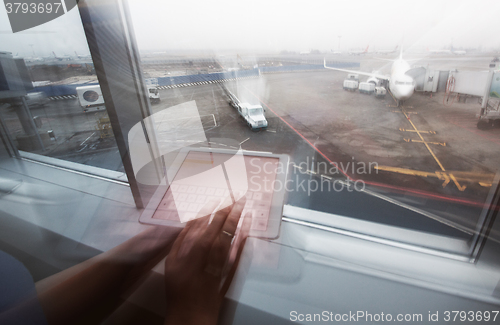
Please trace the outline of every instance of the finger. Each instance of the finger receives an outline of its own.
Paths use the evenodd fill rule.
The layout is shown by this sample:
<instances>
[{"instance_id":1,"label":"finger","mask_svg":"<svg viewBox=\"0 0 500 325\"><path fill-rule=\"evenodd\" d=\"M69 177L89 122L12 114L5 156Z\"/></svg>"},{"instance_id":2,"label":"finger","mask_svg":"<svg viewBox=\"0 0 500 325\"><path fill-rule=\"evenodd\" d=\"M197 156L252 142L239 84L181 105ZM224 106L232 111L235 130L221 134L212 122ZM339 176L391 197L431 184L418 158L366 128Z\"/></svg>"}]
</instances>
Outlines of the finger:
<instances>
[{"instance_id":1,"label":"finger","mask_svg":"<svg viewBox=\"0 0 500 325\"><path fill-rule=\"evenodd\" d=\"M252 223L252 214L251 212L247 212L243 220L242 225L237 238L236 239L235 246L239 246L249 235Z\"/></svg>"},{"instance_id":2,"label":"finger","mask_svg":"<svg viewBox=\"0 0 500 325\"><path fill-rule=\"evenodd\" d=\"M246 241L246 237L241 243L242 244L238 247L237 252L234 263L232 264L230 269L228 273L220 290L219 295L222 299L225 296L231 284L237 269L240 262L242 253L245 246Z\"/></svg>"},{"instance_id":3,"label":"finger","mask_svg":"<svg viewBox=\"0 0 500 325\"><path fill-rule=\"evenodd\" d=\"M206 269L206 262L210 253L215 237L219 234L224 223L232 208L231 200L228 196L221 205L226 207L222 208L216 212L212 221L206 230L204 235L198 243L197 248L194 252L196 252L197 256L193 256L196 260L201 261L204 268L208 273L215 273L211 271Z\"/></svg>"},{"instance_id":4,"label":"finger","mask_svg":"<svg viewBox=\"0 0 500 325\"><path fill-rule=\"evenodd\" d=\"M184 228L178 236L174 243L173 244L169 255L173 257L171 258L176 258L184 240L190 229L192 225L194 220L187 223Z\"/></svg>"},{"instance_id":5,"label":"finger","mask_svg":"<svg viewBox=\"0 0 500 325\"><path fill-rule=\"evenodd\" d=\"M225 218L221 218L217 220L218 223L212 228L207 229L207 236L212 243L217 237L217 236L221 235L224 231L232 236L225 235L226 237L230 237L234 236L238 223L240 217L246 203L246 197L243 197L234 204L227 207L229 209L224 209ZM215 221L215 217L214 220L212 223Z\"/></svg>"},{"instance_id":6,"label":"finger","mask_svg":"<svg viewBox=\"0 0 500 325\"><path fill-rule=\"evenodd\" d=\"M229 262L229 270L220 291L221 298L225 296L229 287L232 282L234 276L240 261L241 255L245 246L246 240L248 236L250 230L252 219L251 213L246 213L243 220L242 226L238 235L235 245L233 245L233 249L236 253L235 252L234 262ZM229 259L232 260L232 258Z\"/></svg>"},{"instance_id":7,"label":"finger","mask_svg":"<svg viewBox=\"0 0 500 325\"><path fill-rule=\"evenodd\" d=\"M207 229L211 215L220 203L220 200L213 200L205 204L205 205L200 211L198 214L196 221L193 226L193 231L192 233L193 237L200 238L201 240L203 234Z\"/></svg>"},{"instance_id":8,"label":"finger","mask_svg":"<svg viewBox=\"0 0 500 325\"><path fill-rule=\"evenodd\" d=\"M205 234L204 239L205 239L205 243L208 247L210 249L216 236L221 230L233 206L230 204L231 200L230 198L226 198L221 206L226 206L225 208L221 209L216 212L212 221L208 227Z\"/></svg>"},{"instance_id":9,"label":"finger","mask_svg":"<svg viewBox=\"0 0 500 325\"><path fill-rule=\"evenodd\" d=\"M208 224L208 221L211 215L220 202L216 200L211 200L203 206L203 208L198 212L197 216L193 220L191 228L192 229L190 233L192 235L196 235L199 231L203 229L204 230Z\"/></svg>"},{"instance_id":10,"label":"finger","mask_svg":"<svg viewBox=\"0 0 500 325\"><path fill-rule=\"evenodd\" d=\"M234 236L241 216L246 203L246 197L243 197L235 203L230 212L222 228L222 231L226 231Z\"/></svg>"},{"instance_id":11,"label":"finger","mask_svg":"<svg viewBox=\"0 0 500 325\"><path fill-rule=\"evenodd\" d=\"M208 225L208 221L210 217L220 202L219 200L212 200L208 202L207 202L198 213L194 220L193 229L199 230L198 229L202 228L204 229Z\"/></svg>"},{"instance_id":12,"label":"finger","mask_svg":"<svg viewBox=\"0 0 500 325\"><path fill-rule=\"evenodd\" d=\"M183 228L161 226L157 226L147 232L142 233L137 237L139 238L130 244L132 244L128 249L127 253L132 256L134 252L138 252L139 255L137 261L146 261L148 266L152 264L155 265L171 251L173 244L177 239Z\"/></svg>"},{"instance_id":13,"label":"finger","mask_svg":"<svg viewBox=\"0 0 500 325\"><path fill-rule=\"evenodd\" d=\"M194 247L200 240L203 236L206 229L210 215L209 215L190 221L192 224L188 232L185 237L181 246L178 252L177 257L182 257L192 255L197 251Z\"/></svg>"},{"instance_id":14,"label":"finger","mask_svg":"<svg viewBox=\"0 0 500 325\"><path fill-rule=\"evenodd\" d=\"M229 257L227 261L227 264L224 269L227 271L229 270L235 261L238 250L244 240L248 237L250 230L252 222L252 212L247 212L243 218L241 226L232 244L231 249L229 253Z\"/></svg>"},{"instance_id":15,"label":"finger","mask_svg":"<svg viewBox=\"0 0 500 325\"><path fill-rule=\"evenodd\" d=\"M221 203L221 200L219 199L214 199L212 200L211 200L205 204L198 214L197 218L204 217L202 216L212 215L212 214L220 203Z\"/></svg>"},{"instance_id":16,"label":"finger","mask_svg":"<svg viewBox=\"0 0 500 325\"><path fill-rule=\"evenodd\" d=\"M241 216L246 200L242 199L237 202L232 208L222 227L220 232L216 234L208 259L207 269L211 271L212 274L217 275L221 274L224 266L228 258L228 254L231 248L231 244L235 234L239 220Z\"/></svg>"},{"instance_id":17,"label":"finger","mask_svg":"<svg viewBox=\"0 0 500 325\"><path fill-rule=\"evenodd\" d=\"M241 233L242 239L246 239L248 236L251 228L252 222L252 212L247 212L245 216L243 221Z\"/></svg>"},{"instance_id":18,"label":"finger","mask_svg":"<svg viewBox=\"0 0 500 325\"><path fill-rule=\"evenodd\" d=\"M177 240L174 243L171 250L171 254L176 257L178 256L180 251L182 247L191 246L186 244L186 242L190 242L197 234L204 224L208 223L208 219L213 211L217 206L220 203L216 201L210 201L202 208L198 214L197 218L192 220L188 222L183 230L179 235ZM183 252L186 249L182 249ZM205 216L205 219L202 217Z\"/></svg>"}]
</instances>

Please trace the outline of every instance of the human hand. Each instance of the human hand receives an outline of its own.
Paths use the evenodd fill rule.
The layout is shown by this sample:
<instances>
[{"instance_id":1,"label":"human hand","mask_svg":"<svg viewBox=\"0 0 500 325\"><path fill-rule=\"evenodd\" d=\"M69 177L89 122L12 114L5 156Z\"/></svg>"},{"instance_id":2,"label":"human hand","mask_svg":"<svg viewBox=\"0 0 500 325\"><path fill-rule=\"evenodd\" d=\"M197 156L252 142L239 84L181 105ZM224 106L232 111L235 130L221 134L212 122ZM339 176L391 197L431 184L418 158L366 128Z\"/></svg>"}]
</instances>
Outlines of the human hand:
<instances>
[{"instance_id":1,"label":"human hand","mask_svg":"<svg viewBox=\"0 0 500 325\"><path fill-rule=\"evenodd\" d=\"M174 227L154 226L147 229L119 245L86 261L44 279L36 284L38 299L49 324L65 324L97 322L93 317L101 312L93 313L104 305L109 305L110 297L118 298L131 293L141 282L152 268L167 255L181 231L181 228ZM87 321L78 321L85 318L89 315Z\"/></svg>"},{"instance_id":2,"label":"human hand","mask_svg":"<svg viewBox=\"0 0 500 325\"><path fill-rule=\"evenodd\" d=\"M233 278L243 246L244 241L248 235L251 223L250 215L245 216L239 234L233 239L246 200L244 198L234 204L216 212L212 221L209 225L210 216L216 205L207 206L200 214L206 216L189 222L177 238L165 263L165 280L167 300L167 313L166 324L195 324L199 325L210 324L216 324L224 297ZM237 251L235 260L228 262L232 249ZM227 275L224 280L225 273L228 269Z\"/></svg>"}]
</instances>

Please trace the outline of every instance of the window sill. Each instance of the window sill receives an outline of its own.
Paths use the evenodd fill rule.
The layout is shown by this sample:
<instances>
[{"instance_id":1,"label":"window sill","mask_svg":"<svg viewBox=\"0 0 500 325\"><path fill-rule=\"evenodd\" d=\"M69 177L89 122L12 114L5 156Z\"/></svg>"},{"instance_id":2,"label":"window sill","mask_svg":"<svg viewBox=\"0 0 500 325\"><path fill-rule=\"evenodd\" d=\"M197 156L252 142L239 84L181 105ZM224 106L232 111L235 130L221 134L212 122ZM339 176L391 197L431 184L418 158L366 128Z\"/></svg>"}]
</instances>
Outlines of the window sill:
<instances>
[{"instance_id":1,"label":"window sill","mask_svg":"<svg viewBox=\"0 0 500 325\"><path fill-rule=\"evenodd\" d=\"M82 175L97 178L104 180L119 183L128 186L128 181L125 173L81 164L54 158L32 153L22 151L18 151L22 159L56 168L75 173L82 174Z\"/></svg>"},{"instance_id":2,"label":"window sill","mask_svg":"<svg viewBox=\"0 0 500 325\"><path fill-rule=\"evenodd\" d=\"M475 263L470 263L468 258L461 258L457 255L436 252L429 249L419 249L418 245L403 244L389 240L382 240L373 236L391 232L401 232L397 235L404 237L405 232L398 228L381 225L374 225L368 222L355 220L339 216L325 214L314 211L285 206L284 215L280 237L276 242L283 245L291 247L307 262L343 269L416 286L494 304L500 304L500 297L492 296L500 280L500 272L493 267L489 268L483 264ZM319 229L308 226L308 222L314 221L318 223L317 214L322 214L323 219L328 217L327 226ZM438 237L437 242L449 240L451 245L456 243L451 239ZM352 232L355 226L360 226L357 232ZM344 228L333 228L340 225Z\"/></svg>"},{"instance_id":3,"label":"window sill","mask_svg":"<svg viewBox=\"0 0 500 325\"><path fill-rule=\"evenodd\" d=\"M348 217L301 208L289 205L285 205L283 214L286 221L322 228L328 231L352 237L416 251L463 261L470 261L470 258L466 255L469 250L467 241L439 235L431 234L413 230L371 222Z\"/></svg>"}]
</instances>

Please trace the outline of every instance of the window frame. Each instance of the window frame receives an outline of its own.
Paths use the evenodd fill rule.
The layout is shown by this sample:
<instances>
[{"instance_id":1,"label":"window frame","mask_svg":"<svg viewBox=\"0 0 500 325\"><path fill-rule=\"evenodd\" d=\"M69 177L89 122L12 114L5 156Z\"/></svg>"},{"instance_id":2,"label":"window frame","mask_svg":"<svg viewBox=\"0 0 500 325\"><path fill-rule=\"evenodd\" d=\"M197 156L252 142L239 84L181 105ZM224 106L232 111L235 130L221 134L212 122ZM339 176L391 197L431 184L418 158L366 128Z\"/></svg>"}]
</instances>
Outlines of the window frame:
<instances>
[{"instance_id":1,"label":"window frame","mask_svg":"<svg viewBox=\"0 0 500 325\"><path fill-rule=\"evenodd\" d=\"M146 118L152 115L148 89L143 77L140 59L129 9L126 0L84 0L79 2L78 7L83 26L114 134L131 191L138 209L145 207L154 190L137 182L133 169L127 139L128 130L138 122L141 122L151 158L159 181L164 177L165 165L164 160L153 158L160 156L156 141L153 125L149 124ZM310 210L310 213L294 214L289 208L284 217L285 221L322 229L376 242L383 242L390 245L469 262L476 262L487 240L498 212L497 208L500 194L498 184L499 179L498 174L494 183L496 187L491 190L471 241L463 244L467 244L467 249L463 249L443 251L438 245L421 245L421 241L433 238L429 234L413 232L414 238L406 242L398 236L390 236L395 227L380 225L378 234L360 230L367 226L359 220ZM6 146L14 157L35 160L34 156L29 157L10 146ZM2 131L2 140L8 143L8 133L4 136ZM310 214L313 218L303 218ZM324 221L328 214L328 221Z\"/></svg>"},{"instance_id":2,"label":"window frame","mask_svg":"<svg viewBox=\"0 0 500 325\"><path fill-rule=\"evenodd\" d=\"M110 117L117 140L124 164L134 197L138 196L143 203L149 201L150 196L144 196L144 191L136 180L133 172L125 136L127 132L120 123L120 119L123 114L123 105L117 112L113 100L112 88L116 85L111 80L121 80L125 75L110 75L106 68L111 64L116 64L115 60L111 61L105 57L101 57L100 53L109 53L113 48L112 42L102 42L98 44L99 38L111 38L120 36L126 44L121 48L126 54L119 63L124 67L133 79L133 88L136 93L135 99L140 111L141 116L137 116L137 121L141 121L146 138L159 180L163 177L162 171L166 170L164 161L153 159L158 156L158 149L155 145L155 135L153 126L143 124L146 117L152 115L151 107L148 98L148 89L142 77L141 64L127 0L108 0L102 1L84 0L79 4L80 12L85 31L98 76L106 103L111 102L110 108L111 112ZM436 245L429 247L425 247L417 240L426 240L433 237L439 243L437 236L415 231L412 231L416 240L407 244L400 238L391 237L390 233L395 227L380 225L385 237L376 236L365 231L364 233L359 231L360 220L349 218L350 228L346 230L354 234L362 235L373 241L383 240L387 244L412 250L421 251L434 255L441 256L463 261L474 263L487 238L488 227L495 221L496 213L490 208L498 203L499 192L498 187L499 175L497 175L496 183L497 187L491 190L486 202L473 239L469 242L462 241L460 249L447 251ZM100 25L91 24L97 17L97 21L112 19L113 23L104 28ZM338 226L326 225L333 230L341 230ZM292 219L301 220L286 216L288 222ZM146 205L136 204L138 208ZM311 210L312 214L318 213Z\"/></svg>"}]
</instances>

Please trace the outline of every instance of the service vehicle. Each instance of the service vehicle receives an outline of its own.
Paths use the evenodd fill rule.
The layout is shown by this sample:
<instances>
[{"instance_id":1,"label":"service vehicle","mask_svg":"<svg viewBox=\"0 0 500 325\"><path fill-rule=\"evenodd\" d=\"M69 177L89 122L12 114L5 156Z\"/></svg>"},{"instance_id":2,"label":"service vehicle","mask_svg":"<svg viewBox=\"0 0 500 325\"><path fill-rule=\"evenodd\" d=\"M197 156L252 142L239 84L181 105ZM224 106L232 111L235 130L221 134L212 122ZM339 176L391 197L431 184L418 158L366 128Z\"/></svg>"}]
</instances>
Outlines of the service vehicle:
<instances>
[{"instance_id":1,"label":"service vehicle","mask_svg":"<svg viewBox=\"0 0 500 325\"><path fill-rule=\"evenodd\" d=\"M28 93L25 97L26 102L29 108L30 107L38 107L43 106L49 101L45 93L43 92L31 92L33 93Z\"/></svg>"},{"instance_id":2,"label":"service vehicle","mask_svg":"<svg viewBox=\"0 0 500 325\"><path fill-rule=\"evenodd\" d=\"M485 130L489 129L495 126L500 125L500 99L496 98L489 98L485 108L481 108L480 113L475 115L478 119L477 126L478 129Z\"/></svg>"},{"instance_id":3,"label":"service vehicle","mask_svg":"<svg viewBox=\"0 0 500 325\"><path fill-rule=\"evenodd\" d=\"M360 75L351 73L349 74L348 74L346 79L353 80L355 80L359 82L359 76Z\"/></svg>"},{"instance_id":4,"label":"service vehicle","mask_svg":"<svg viewBox=\"0 0 500 325\"><path fill-rule=\"evenodd\" d=\"M345 79L343 83L343 89L346 90L351 91L355 91L358 89L359 83L357 80L347 79Z\"/></svg>"},{"instance_id":5,"label":"service vehicle","mask_svg":"<svg viewBox=\"0 0 500 325\"><path fill-rule=\"evenodd\" d=\"M159 91L155 86L148 85L147 87L148 89L148 94L151 104L159 103L161 101Z\"/></svg>"},{"instance_id":6,"label":"service vehicle","mask_svg":"<svg viewBox=\"0 0 500 325\"><path fill-rule=\"evenodd\" d=\"M263 107L260 105L251 104L247 103L239 103L238 111L240 115L244 118L248 126L253 130L267 128L268 123L265 117Z\"/></svg>"},{"instance_id":7,"label":"service vehicle","mask_svg":"<svg viewBox=\"0 0 500 325\"><path fill-rule=\"evenodd\" d=\"M370 82L362 82L360 83L359 84L359 92L364 94L368 94L370 95L374 93L375 89L375 84L374 84Z\"/></svg>"},{"instance_id":8,"label":"service vehicle","mask_svg":"<svg viewBox=\"0 0 500 325\"><path fill-rule=\"evenodd\" d=\"M247 125L253 130L267 128L269 122L266 120L263 107L259 104L252 104L244 102L240 102L238 98L225 87L222 86L229 98L229 103L237 110L241 117L245 120Z\"/></svg>"},{"instance_id":9,"label":"service vehicle","mask_svg":"<svg viewBox=\"0 0 500 325\"><path fill-rule=\"evenodd\" d=\"M374 93L376 98L385 98L387 91L384 87L375 87Z\"/></svg>"},{"instance_id":10,"label":"service vehicle","mask_svg":"<svg viewBox=\"0 0 500 325\"><path fill-rule=\"evenodd\" d=\"M100 86L98 85L90 85L88 86L82 86L76 88L77 94L78 99L83 111L88 112L102 110L106 109ZM160 102L160 95L158 89L154 86L148 85L148 96L151 103L156 103Z\"/></svg>"},{"instance_id":11,"label":"service vehicle","mask_svg":"<svg viewBox=\"0 0 500 325\"><path fill-rule=\"evenodd\" d=\"M84 112L90 112L102 110L106 109L105 105L100 86L98 85L91 85L87 86L82 86L76 88L77 95L80 105Z\"/></svg>"}]
</instances>

